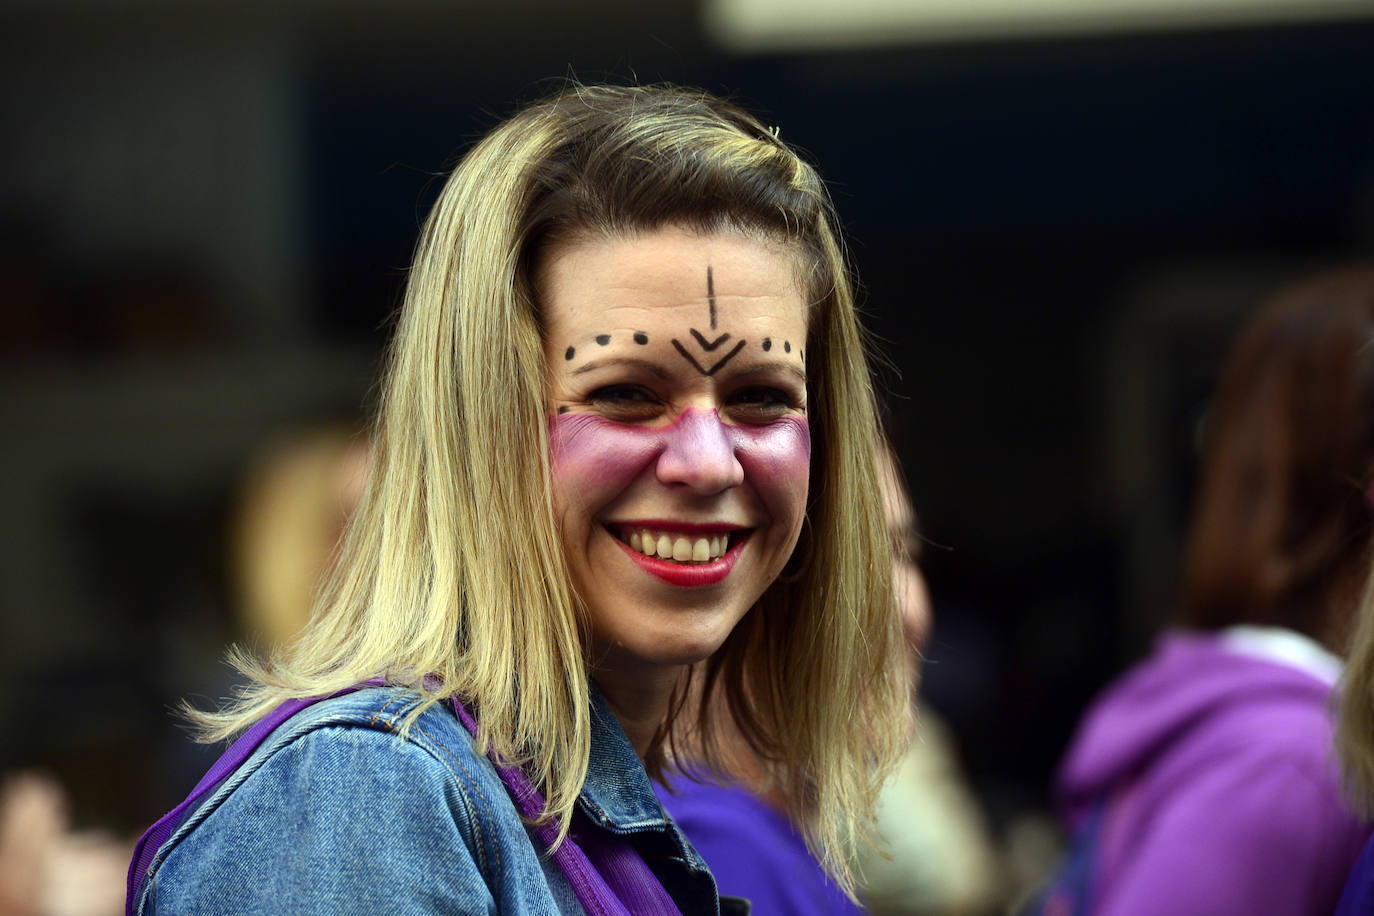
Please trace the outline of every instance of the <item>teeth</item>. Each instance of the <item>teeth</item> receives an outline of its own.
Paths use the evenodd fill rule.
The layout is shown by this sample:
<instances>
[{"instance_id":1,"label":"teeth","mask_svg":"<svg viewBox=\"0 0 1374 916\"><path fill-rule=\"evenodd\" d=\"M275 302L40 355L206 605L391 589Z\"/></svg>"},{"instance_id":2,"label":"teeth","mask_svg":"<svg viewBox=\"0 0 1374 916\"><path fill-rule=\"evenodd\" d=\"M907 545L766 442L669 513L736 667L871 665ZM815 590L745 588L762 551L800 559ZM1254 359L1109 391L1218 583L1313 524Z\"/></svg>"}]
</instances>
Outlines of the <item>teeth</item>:
<instances>
[{"instance_id":1,"label":"teeth","mask_svg":"<svg viewBox=\"0 0 1374 916\"><path fill-rule=\"evenodd\" d=\"M684 563L702 563L718 559L729 549L729 534L719 534L708 537L702 536L694 538L676 533L657 532L646 529L622 530L617 535L633 549L648 556Z\"/></svg>"}]
</instances>

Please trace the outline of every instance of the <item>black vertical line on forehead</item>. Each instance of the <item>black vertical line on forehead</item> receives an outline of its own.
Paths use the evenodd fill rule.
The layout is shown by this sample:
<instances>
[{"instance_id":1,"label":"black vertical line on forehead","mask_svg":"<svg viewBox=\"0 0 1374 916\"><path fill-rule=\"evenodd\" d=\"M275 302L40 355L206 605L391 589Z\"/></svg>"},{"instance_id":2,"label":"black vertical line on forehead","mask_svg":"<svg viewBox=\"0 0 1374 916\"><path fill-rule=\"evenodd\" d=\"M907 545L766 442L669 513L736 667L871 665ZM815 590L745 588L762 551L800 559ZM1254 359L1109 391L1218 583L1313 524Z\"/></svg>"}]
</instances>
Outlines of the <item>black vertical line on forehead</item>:
<instances>
[{"instance_id":1,"label":"black vertical line on forehead","mask_svg":"<svg viewBox=\"0 0 1374 916\"><path fill-rule=\"evenodd\" d=\"M708 265L707 272L707 285L709 309L710 329L714 331L717 326L717 316L712 267Z\"/></svg>"}]
</instances>

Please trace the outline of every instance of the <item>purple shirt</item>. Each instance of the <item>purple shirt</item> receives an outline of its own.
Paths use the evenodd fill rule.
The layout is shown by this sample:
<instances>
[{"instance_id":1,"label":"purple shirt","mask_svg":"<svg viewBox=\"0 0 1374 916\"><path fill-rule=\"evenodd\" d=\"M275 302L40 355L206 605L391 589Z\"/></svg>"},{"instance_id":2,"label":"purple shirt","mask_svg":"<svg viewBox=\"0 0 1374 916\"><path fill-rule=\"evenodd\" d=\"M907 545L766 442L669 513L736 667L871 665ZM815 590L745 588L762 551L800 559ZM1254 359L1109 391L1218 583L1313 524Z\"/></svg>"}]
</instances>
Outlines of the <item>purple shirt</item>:
<instances>
[{"instance_id":1,"label":"purple shirt","mask_svg":"<svg viewBox=\"0 0 1374 916\"><path fill-rule=\"evenodd\" d=\"M1370 841L1351 873L1334 916L1365 916L1374 911L1374 841Z\"/></svg>"},{"instance_id":2,"label":"purple shirt","mask_svg":"<svg viewBox=\"0 0 1374 916\"><path fill-rule=\"evenodd\" d=\"M763 801L741 787L694 782L681 775L674 780L672 792L655 783L654 788L666 808L715 875L720 894L750 899L752 916L827 916L834 913L849 916L863 912L833 884L788 820Z\"/></svg>"}]
</instances>

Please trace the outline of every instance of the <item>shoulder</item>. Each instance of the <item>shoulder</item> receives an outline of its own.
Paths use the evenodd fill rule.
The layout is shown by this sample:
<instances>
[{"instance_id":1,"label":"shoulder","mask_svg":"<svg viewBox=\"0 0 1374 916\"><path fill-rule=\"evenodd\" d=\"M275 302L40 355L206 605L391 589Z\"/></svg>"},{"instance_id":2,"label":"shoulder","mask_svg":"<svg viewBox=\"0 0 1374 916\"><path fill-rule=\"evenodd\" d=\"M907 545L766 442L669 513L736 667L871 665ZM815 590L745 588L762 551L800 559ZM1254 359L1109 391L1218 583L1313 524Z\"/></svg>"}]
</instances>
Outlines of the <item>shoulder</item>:
<instances>
[{"instance_id":1,"label":"shoulder","mask_svg":"<svg viewBox=\"0 0 1374 916\"><path fill-rule=\"evenodd\" d=\"M1273 767L1272 776L1285 782L1302 781L1312 792L1335 799L1340 794L1338 769L1333 749L1334 726L1330 688L1303 675L1266 662L1255 662L1246 690L1220 699L1209 708L1200 712L1195 723L1180 728L1178 743L1171 761L1179 779L1191 773L1234 771L1238 778L1243 770Z\"/></svg>"},{"instance_id":2,"label":"shoulder","mask_svg":"<svg viewBox=\"0 0 1374 916\"><path fill-rule=\"evenodd\" d=\"M1230 838L1232 856L1245 849L1259 856L1278 855L1292 865L1317 858L1342 860L1348 869L1355 853L1340 850L1358 849L1365 831L1343 801L1338 765L1333 750L1330 711L1325 697L1288 694L1239 700L1216 710L1181 736L1177 744L1141 781L1146 806L1162 824L1186 822L1188 835Z\"/></svg>"},{"instance_id":3,"label":"shoulder","mask_svg":"<svg viewBox=\"0 0 1374 916\"><path fill-rule=\"evenodd\" d=\"M1172 787L1143 802L1144 809L1121 824L1130 837L1115 892L1117 906L1104 912L1135 912L1132 901L1150 901L1162 911L1230 913L1253 912L1329 912L1369 830L1343 806L1333 762L1319 748L1287 749L1263 741L1241 752L1219 757L1179 775Z\"/></svg>"},{"instance_id":4,"label":"shoulder","mask_svg":"<svg viewBox=\"0 0 1374 916\"><path fill-rule=\"evenodd\" d=\"M1070 800L1115 796L1103 835L1099 870L1104 913L1163 912L1299 912L1329 910L1369 830L1344 807L1331 738L1330 684L1290 666L1229 651L1215 639L1176 639L1126 679L1072 751L1060 785L1076 793Z\"/></svg>"},{"instance_id":5,"label":"shoulder","mask_svg":"<svg viewBox=\"0 0 1374 916\"><path fill-rule=\"evenodd\" d=\"M402 727L421 699L416 693L394 688L371 688L315 704L284 722L184 820L155 858L144 893L163 912L193 912L211 898L217 907L262 907L268 901L307 901L318 907L374 901L384 909L394 909L402 887L407 898L461 903L462 912L483 911L509 862L511 840L525 841L524 830L494 771L451 712L437 703L424 710L407 728Z\"/></svg>"},{"instance_id":6,"label":"shoulder","mask_svg":"<svg viewBox=\"0 0 1374 916\"><path fill-rule=\"evenodd\" d=\"M1236 768L1244 763L1284 763L1303 772L1310 781L1336 791L1337 782L1332 761L1331 686L1309 673L1281 663L1232 651L1216 636L1168 634L1154 654L1108 687L1085 715L1060 770L1060 791L1062 798L1097 797L1105 790L1142 772L1168 789L1199 776L1217 777L1216 768Z\"/></svg>"},{"instance_id":7,"label":"shoulder","mask_svg":"<svg viewBox=\"0 0 1374 916\"><path fill-rule=\"evenodd\" d=\"M459 814L490 816L490 790L503 788L489 762L474 748L472 739L446 706L432 703L408 724L407 720L422 701L417 693L399 687L370 688L316 703L291 717L270 734L246 761L194 812L176 833L184 833L235 799L266 792L277 792L290 785L331 796L355 798L363 791L385 791L386 784L395 783L413 792L445 796L447 808Z\"/></svg>"}]
</instances>

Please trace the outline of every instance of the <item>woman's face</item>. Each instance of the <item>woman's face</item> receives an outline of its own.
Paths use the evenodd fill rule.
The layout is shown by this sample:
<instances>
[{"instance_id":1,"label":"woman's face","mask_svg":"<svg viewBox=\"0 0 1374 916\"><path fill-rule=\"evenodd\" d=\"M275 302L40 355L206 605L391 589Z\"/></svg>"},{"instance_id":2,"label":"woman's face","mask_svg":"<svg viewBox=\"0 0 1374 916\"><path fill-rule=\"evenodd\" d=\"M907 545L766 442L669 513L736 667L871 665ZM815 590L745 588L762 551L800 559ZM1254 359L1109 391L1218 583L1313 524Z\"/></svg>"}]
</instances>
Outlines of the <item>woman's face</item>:
<instances>
[{"instance_id":1,"label":"woman's face","mask_svg":"<svg viewBox=\"0 0 1374 916\"><path fill-rule=\"evenodd\" d=\"M795 279L795 258L787 248L728 232L703 234L670 226L630 238L577 240L554 247L540 266L537 282L546 334L553 497L560 535L577 590L590 612L597 667L627 670L695 663L714 652L785 565L797 540L806 507L810 448L806 409L806 309Z\"/></svg>"}]
</instances>

